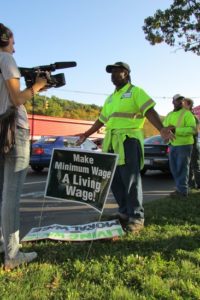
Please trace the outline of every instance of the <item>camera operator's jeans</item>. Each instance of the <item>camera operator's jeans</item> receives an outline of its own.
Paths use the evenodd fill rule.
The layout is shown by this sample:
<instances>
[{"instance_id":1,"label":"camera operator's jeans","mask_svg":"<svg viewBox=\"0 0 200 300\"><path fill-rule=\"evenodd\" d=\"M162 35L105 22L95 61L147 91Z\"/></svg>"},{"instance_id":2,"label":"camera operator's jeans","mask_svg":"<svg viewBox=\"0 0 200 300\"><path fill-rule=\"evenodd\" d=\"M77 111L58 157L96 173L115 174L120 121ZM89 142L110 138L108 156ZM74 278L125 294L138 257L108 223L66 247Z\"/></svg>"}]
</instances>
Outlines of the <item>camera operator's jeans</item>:
<instances>
[{"instance_id":1,"label":"camera operator's jeans","mask_svg":"<svg viewBox=\"0 0 200 300\"><path fill-rule=\"evenodd\" d=\"M192 149L192 145L183 145L181 146L170 146L169 161L170 165L170 169L172 173L176 186L177 191L183 194L183 195L187 195L188 193L188 188L189 172L191 155Z\"/></svg>"},{"instance_id":2,"label":"camera operator's jeans","mask_svg":"<svg viewBox=\"0 0 200 300\"><path fill-rule=\"evenodd\" d=\"M128 138L128 136L124 142L125 164L117 166L115 172L111 186L111 189L119 207L119 213L125 214L129 218L140 219L144 220L143 196L142 191L142 187L140 170L141 150L140 144L138 140L134 138Z\"/></svg>"},{"instance_id":3,"label":"camera operator's jeans","mask_svg":"<svg viewBox=\"0 0 200 300\"><path fill-rule=\"evenodd\" d=\"M4 245L5 255L5 259L11 259L15 257L18 253L19 249L19 228L20 220L19 215L20 197L25 179L27 171L29 164L30 148L29 139L29 130L20 128L17 127L15 137L16 143L13 149L7 154L3 157L0 157L0 199L1 209L0 238Z\"/></svg>"}]
</instances>

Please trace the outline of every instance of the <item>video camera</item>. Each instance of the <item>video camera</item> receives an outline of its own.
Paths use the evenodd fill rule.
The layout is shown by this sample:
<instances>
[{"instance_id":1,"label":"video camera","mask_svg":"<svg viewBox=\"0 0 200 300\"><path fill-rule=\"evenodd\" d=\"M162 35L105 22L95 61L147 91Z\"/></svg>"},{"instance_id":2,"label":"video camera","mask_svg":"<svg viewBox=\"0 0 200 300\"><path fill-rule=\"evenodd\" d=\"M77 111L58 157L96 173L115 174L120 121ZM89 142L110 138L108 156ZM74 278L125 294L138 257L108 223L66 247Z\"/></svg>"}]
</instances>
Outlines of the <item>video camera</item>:
<instances>
[{"instance_id":1,"label":"video camera","mask_svg":"<svg viewBox=\"0 0 200 300\"><path fill-rule=\"evenodd\" d=\"M39 76L47 79L47 88L53 87L57 88L62 86L66 84L65 79L64 73L60 73L55 75L51 75L51 72L55 71L57 69L69 68L77 66L76 62L72 61L73 62L57 62L53 64L40 66L29 68L19 67L20 72L22 77L24 77L27 88L29 88L34 84L39 72Z\"/></svg>"}]
</instances>

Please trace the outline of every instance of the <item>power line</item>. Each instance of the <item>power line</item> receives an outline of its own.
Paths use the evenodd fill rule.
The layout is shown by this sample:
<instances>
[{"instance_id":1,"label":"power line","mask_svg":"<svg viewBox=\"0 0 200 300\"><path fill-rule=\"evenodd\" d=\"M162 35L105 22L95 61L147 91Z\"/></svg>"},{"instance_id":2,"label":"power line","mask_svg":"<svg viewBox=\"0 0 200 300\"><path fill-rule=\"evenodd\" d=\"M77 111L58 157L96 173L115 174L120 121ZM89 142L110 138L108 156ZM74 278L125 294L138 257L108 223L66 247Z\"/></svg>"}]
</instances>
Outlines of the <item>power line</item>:
<instances>
[{"instance_id":1,"label":"power line","mask_svg":"<svg viewBox=\"0 0 200 300\"><path fill-rule=\"evenodd\" d=\"M60 89L56 91L68 92L76 94L84 94L95 95L104 96L108 96L111 94L96 92L87 91L75 90L66 89L58 88ZM151 98L156 99L172 99L173 96L154 96ZM200 96L190 96L190 98L196 99L200 98Z\"/></svg>"},{"instance_id":2,"label":"power line","mask_svg":"<svg viewBox=\"0 0 200 300\"><path fill-rule=\"evenodd\" d=\"M108 96L111 94L97 92L85 91L74 90L64 89L59 89L60 91L73 93L86 94L99 95ZM166 99L170 99L174 96L155 96L152 98ZM200 98L200 96L189 96L192 98Z\"/></svg>"},{"instance_id":3,"label":"power line","mask_svg":"<svg viewBox=\"0 0 200 300\"><path fill-rule=\"evenodd\" d=\"M82 91L74 90L62 89L58 89L61 91L69 92L74 93L85 94L100 95L104 96L108 96L110 94L96 92Z\"/></svg>"}]
</instances>

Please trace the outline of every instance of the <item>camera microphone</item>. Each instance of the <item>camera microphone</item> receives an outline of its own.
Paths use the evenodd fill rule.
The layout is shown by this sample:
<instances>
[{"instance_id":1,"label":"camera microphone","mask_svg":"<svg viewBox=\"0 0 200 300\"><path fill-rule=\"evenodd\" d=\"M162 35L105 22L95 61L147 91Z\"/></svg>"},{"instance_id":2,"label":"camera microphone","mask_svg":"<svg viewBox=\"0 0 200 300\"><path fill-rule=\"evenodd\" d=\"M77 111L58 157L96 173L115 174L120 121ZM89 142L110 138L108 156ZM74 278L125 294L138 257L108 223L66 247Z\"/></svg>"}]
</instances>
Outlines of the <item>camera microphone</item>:
<instances>
[{"instance_id":1,"label":"camera microphone","mask_svg":"<svg viewBox=\"0 0 200 300\"><path fill-rule=\"evenodd\" d=\"M77 63L72 61L73 62L55 62L54 64L46 65L35 67L32 69L36 70L38 69L42 71L55 71L57 69L69 68L74 67L78 64Z\"/></svg>"},{"instance_id":2,"label":"camera microphone","mask_svg":"<svg viewBox=\"0 0 200 300\"><path fill-rule=\"evenodd\" d=\"M73 67L77 66L77 63L74 61L70 62L57 62L54 64L56 69L70 68Z\"/></svg>"}]
</instances>

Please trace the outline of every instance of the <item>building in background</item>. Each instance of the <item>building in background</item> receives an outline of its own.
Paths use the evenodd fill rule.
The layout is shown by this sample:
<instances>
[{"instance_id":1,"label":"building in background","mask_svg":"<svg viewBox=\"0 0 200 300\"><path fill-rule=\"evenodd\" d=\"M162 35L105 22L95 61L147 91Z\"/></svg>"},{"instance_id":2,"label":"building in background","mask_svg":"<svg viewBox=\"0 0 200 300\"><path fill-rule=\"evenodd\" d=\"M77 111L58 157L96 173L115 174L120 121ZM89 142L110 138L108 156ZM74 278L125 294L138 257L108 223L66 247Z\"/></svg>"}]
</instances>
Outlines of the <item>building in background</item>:
<instances>
[{"instance_id":1,"label":"building in background","mask_svg":"<svg viewBox=\"0 0 200 300\"><path fill-rule=\"evenodd\" d=\"M40 137L45 136L59 136L76 135L80 133L82 133L88 130L94 122L95 121L80 120L64 118L52 117L51 116L35 115L28 114L28 117L30 128L31 139L34 141L38 140ZM97 132L92 135L91 136L92 139L101 138L105 137L104 136L104 131L102 128L101 130Z\"/></svg>"},{"instance_id":2,"label":"building in background","mask_svg":"<svg viewBox=\"0 0 200 300\"><path fill-rule=\"evenodd\" d=\"M88 130L94 122L94 121L83 120L77 119L62 118L49 116L39 115L34 115L28 114L28 117L30 128L31 139L34 141L38 140L41 136L50 136L75 135L82 133ZM90 138L95 139L100 139L104 137L104 132L105 128L103 127L97 132L90 136ZM199 119L200 121L200 105L196 106L193 110L195 114Z\"/></svg>"}]
</instances>

